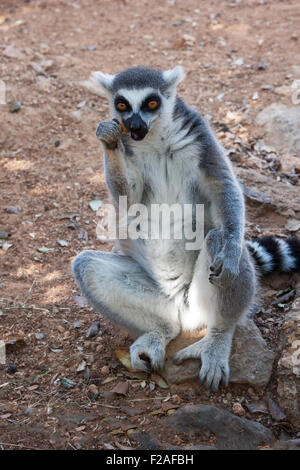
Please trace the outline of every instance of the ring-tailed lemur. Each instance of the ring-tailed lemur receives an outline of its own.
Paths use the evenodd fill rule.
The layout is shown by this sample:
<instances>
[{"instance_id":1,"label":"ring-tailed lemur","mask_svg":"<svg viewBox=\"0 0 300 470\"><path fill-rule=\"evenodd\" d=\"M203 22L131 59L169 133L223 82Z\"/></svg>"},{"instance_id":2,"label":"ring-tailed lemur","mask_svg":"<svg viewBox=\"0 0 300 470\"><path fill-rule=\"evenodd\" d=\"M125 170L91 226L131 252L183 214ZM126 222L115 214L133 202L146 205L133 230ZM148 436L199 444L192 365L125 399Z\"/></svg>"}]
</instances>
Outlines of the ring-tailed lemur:
<instances>
[{"instance_id":1,"label":"ring-tailed lemur","mask_svg":"<svg viewBox=\"0 0 300 470\"><path fill-rule=\"evenodd\" d=\"M124 325L139 336L130 349L133 368L148 370L148 362L144 360L147 355L154 369L161 368L164 362L166 345L183 330L191 330L207 325L207 333L203 339L178 352L174 359L177 364L189 358L201 358L200 380L209 388L216 390L220 383L227 385L229 377L229 360L232 338L236 324L251 308L257 291L256 260L262 272L268 273L278 268L286 272L300 270L300 241L293 239L266 238L244 243L244 201L241 189L232 170L230 162L209 127L200 114L186 105L176 94L176 86L184 77L181 66L164 72L155 69L136 67L113 76L97 72L93 75L106 91L110 99L112 120L100 123L96 133L105 151L105 172L107 185L117 206L119 196L127 196L129 205L140 202L148 207L152 204L205 204L205 238L201 250L185 251L185 240L146 240L136 239L120 240L121 255L97 251L84 251L77 256L73 263L73 270L77 283L93 307L102 312L115 322ZM122 125L128 130L128 134L122 133Z\"/></svg>"}]
</instances>

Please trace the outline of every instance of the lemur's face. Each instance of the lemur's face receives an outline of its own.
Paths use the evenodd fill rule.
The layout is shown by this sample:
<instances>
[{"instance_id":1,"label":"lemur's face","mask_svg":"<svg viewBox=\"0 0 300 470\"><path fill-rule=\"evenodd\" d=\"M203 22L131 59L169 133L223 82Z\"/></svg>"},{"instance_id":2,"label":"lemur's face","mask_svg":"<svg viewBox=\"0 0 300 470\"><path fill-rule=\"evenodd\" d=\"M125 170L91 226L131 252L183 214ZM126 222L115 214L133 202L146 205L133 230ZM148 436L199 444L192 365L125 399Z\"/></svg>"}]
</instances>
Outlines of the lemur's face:
<instances>
[{"instance_id":1,"label":"lemur's face","mask_svg":"<svg viewBox=\"0 0 300 470\"><path fill-rule=\"evenodd\" d=\"M176 94L176 86L184 77L184 73L181 67L175 67L174 69L166 71L160 71L152 68L137 67L123 71L116 75L103 74L102 72L94 72L93 76L96 81L102 85L108 95L111 105L112 117L116 118L124 124L125 128L129 131L132 138L136 141L141 141L154 127L156 123L162 119L166 120L167 116L172 112Z\"/></svg>"},{"instance_id":2,"label":"lemur's face","mask_svg":"<svg viewBox=\"0 0 300 470\"><path fill-rule=\"evenodd\" d=\"M142 140L153 126L154 123L160 115L163 107L163 97L159 91L149 87L144 89L119 89L114 98L113 103L115 116L121 121L130 133L132 138L137 141Z\"/></svg>"}]
</instances>

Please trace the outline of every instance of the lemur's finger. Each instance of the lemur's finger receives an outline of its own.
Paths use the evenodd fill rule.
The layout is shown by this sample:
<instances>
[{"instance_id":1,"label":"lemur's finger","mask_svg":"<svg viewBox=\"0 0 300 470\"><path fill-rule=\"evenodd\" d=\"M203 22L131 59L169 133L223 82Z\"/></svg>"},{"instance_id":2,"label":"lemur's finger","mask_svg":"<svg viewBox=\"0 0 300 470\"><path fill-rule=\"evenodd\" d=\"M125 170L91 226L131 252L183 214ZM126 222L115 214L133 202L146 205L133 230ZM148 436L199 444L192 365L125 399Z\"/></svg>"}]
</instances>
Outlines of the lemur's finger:
<instances>
[{"instance_id":1,"label":"lemur's finger","mask_svg":"<svg viewBox=\"0 0 300 470\"><path fill-rule=\"evenodd\" d=\"M120 122L115 118L112 120L119 124L122 130L122 133L127 134L130 132L126 127L123 122Z\"/></svg>"}]
</instances>

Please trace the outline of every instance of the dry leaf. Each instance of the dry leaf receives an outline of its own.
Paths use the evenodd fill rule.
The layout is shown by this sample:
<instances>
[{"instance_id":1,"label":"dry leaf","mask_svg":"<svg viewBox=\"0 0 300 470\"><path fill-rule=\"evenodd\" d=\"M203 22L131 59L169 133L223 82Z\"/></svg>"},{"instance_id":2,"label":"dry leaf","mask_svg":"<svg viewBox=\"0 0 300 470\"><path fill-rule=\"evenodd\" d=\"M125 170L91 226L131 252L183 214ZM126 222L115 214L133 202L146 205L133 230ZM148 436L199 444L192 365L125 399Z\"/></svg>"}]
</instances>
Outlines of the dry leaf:
<instances>
[{"instance_id":1,"label":"dry leaf","mask_svg":"<svg viewBox=\"0 0 300 470\"><path fill-rule=\"evenodd\" d=\"M106 384L111 382L117 379L115 378L117 377L109 377L105 379L100 383L102 384Z\"/></svg>"},{"instance_id":2,"label":"dry leaf","mask_svg":"<svg viewBox=\"0 0 300 470\"><path fill-rule=\"evenodd\" d=\"M114 393L122 395L126 395L128 392L129 388L129 384L126 380L126 382L119 382L111 391L111 393Z\"/></svg>"},{"instance_id":3,"label":"dry leaf","mask_svg":"<svg viewBox=\"0 0 300 470\"><path fill-rule=\"evenodd\" d=\"M126 407L124 406L125 407L120 407L120 411L124 412L130 416L133 417L139 415L143 413L143 410L142 410L135 408Z\"/></svg>"},{"instance_id":4,"label":"dry leaf","mask_svg":"<svg viewBox=\"0 0 300 470\"><path fill-rule=\"evenodd\" d=\"M131 362L130 355L129 351L125 349L117 349L116 348L115 353L118 359L124 367L133 372L140 372L139 370L133 369Z\"/></svg>"},{"instance_id":5,"label":"dry leaf","mask_svg":"<svg viewBox=\"0 0 300 470\"><path fill-rule=\"evenodd\" d=\"M151 416L155 416L160 414L164 414L166 412L161 408L158 409L153 411L149 413Z\"/></svg>"},{"instance_id":6,"label":"dry leaf","mask_svg":"<svg viewBox=\"0 0 300 470\"><path fill-rule=\"evenodd\" d=\"M76 428L75 427L75 431L79 432L84 430L85 428L86 430L86 426L82 425L84 426L80 426Z\"/></svg>"},{"instance_id":7,"label":"dry leaf","mask_svg":"<svg viewBox=\"0 0 300 470\"><path fill-rule=\"evenodd\" d=\"M117 429L110 432L109 431L109 435L113 436L116 435L120 434L124 434L124 430L123 432L122 428L119 428Z\"/></svg>"},{"instance_id":8,"label":"dry leaf","mask_svg":"<svg viewBox=\"0 0 300 470\"><path fill-rule=\"evenodd\" d=\"M177 411L175 410L177 409L171 408L173 409L169 409L167 412L168 417L169 416Z\"/></svg>"},{"instance_id":9,"label":"dry leaf","mask_svg":"<svg viewBox=\"0 0 300 470\"><path fill-rule=\"evenodd\" d=\"M133 450L133 448L131 447L125 446L116 441L115 443L116 447L120 449L121 450ZM126 433L129 435L132 433L128 434L130 430ZM136 430L132 430L133 432Z\"/></svg>"},{"instance_id":10,"label":"dry leaf","mask_svg":"<svg viewBox=\"0 0 300 470\"><path fill-rule=\"evenodd\" d=\"M173 403L163 402L161 407L164 411L168 411L172 409L175 409L179 407L179 405L174 405Z\"/></svg>"},{"instance_id":11,"label":"dry leaf","mask_svg":"<svg viewBox=\"0 0 300 470\"><path fill-rule=\"evenodd\" d=\"M82 360L78 366L76 370L77 373L81 372L85 370L86 366L87 365L85 360Z\"/></svg>"},{"instance_id":12,"label":"dry leaf","mask_svg":"<svg viewBox=\"0 0 300 470\"><path fill-rule=\"evenodd\" d=\"M168 389L169 387L167 383L161 376L156 373L152 373L151 375L151 379L155 382L158 387L164 389Z\"/></svg>"}]
</instances>

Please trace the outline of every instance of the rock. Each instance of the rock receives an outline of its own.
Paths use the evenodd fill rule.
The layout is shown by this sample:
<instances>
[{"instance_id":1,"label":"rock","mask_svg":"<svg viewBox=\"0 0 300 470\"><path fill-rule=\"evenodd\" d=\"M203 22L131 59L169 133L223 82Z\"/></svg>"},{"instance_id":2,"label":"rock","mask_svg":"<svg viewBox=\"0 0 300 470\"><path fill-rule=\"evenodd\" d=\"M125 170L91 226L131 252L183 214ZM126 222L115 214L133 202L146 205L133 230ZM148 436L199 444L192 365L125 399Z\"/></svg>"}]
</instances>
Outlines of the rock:
<instances>
[{"instance_id":1,"label":"rock","mask_svg":"<svg viewBox=\"0 0 300 470\"><path fill-rule=\"evenodd\" d=\"M270 397L268 397L268 406L270 413L272 417L275 421L281 421L285 420L286 416L285 414L280 408L274 400Z\"/></svg>"},{"instance_id":2,"label":"rock","mask_svg":"<svg viewBox=\"0 0 300 470\"><path fill-rule=\"evenodd\" d=\"M62 247L68 247L68 241L67 241L63 239L59 239L58 241L57 239L57 243Z\"/></svg>"},{"instance_id":3,"label":"rock","mask_svg":"<svg viewBox=\"0 0 300 470\"><path fill-rule=\"evenodd\" d=\"M60 379L60 383L63 388L67 389L71 389L75 387L76 385L76 383L71 380L67 378L64 377Z\"/></svg>"},{"instance_id":4,"label":"rock","mask_svg":"<svg viewBox=\"0 0 300 470\"><path fill-rule=\"evenodd\" d=\"M40 46L40 52L43 54L45 54L49 52L50 50L50 49L49 45L45 43L41 43Z\"/></svg>"},{"instance_id":5,"label":"rock","mask_svg":"<svg viewBox=\"0 0 300 470\"><path fill-rule=\"evenodd\" d=\"M34 411L34 409L29 407L25 409L23 413L25 416L29 416L33 415Z\"/></svg>"},{"instance_id":6,"label":"rock","mask_svg":"<svg viewBox=\"0 0 300 470\"><path fill-rule=\"evenodd\" d=\"M138 443L139 444L136 450L158 450L159 448L159 443L155 436L153 434L149 434L136 430L131 436L131 438L135 439Z\"/></svg>"},{"instance_id":7,"label":"rock","mask_svg":"<svg viewBox=\"0 0 300 470\"><path fill-rule=\"evenodd\" d=\"M70 116L77 122L80 122L82 119L82 111L80 110L75 110L70 112Z\"/></svg>"},{"instance_id":8,"label":"rock","mask_svg":"<svg viewBox=\"0 0 300 470\"><path fill-rule=\"evenodd\" d=\"M263 84L261 87L262 90L269 91L273 90L273 86L268 84Z\"/></svg>"},{"instance_id":9,"label":"rock","mask_svg":"<svg viewBox=\"0 0 300 470\"><path fill-rule=\"evenodd\" d=\"M6 251L13 246L11 243L5 242L1 242L1 244L0 245L3 250Z\"/></svg>"},{"instance_id":10,"label":"rock","mask_svg":"<svg viewBox=\"0 0 300 470\"><path fill-rule=\"evenodd\" d=\"M274 449L279 450L300 450L300 439L289 439L291 440L279 441L274 445Z\"/></svg>"},{"instance_id":11,"label":"rock","mask_svg":"<svg viewBox=\"0 0 300 470\"><path fill-rule=\"evenodd\" d=\"M46 335L44 333L40 333L38 332L34 334L36 339L39 340L40 340L44 339Z\"/></svg>"},{"instance_id":12,"label":"rock","mask_svg":"<svg viewBox=\"0 0 300 470\"><path fill-rule=\"evenodd\" d=\"M240 57L240 58L235 59L232 64L239 67L243 65L244 65L244 58Z\"/></svg>"},{"instance_id":13,"label":"rock","mask_svg":"<svg viewBox=\"0 0 300 470\"><path fill-rule=\"evenodd\" d=\"M253 414L258 413L264 414L266 415L268 414L268 410L266 405L264 401L258 401L254 402L251 402L246 405L249 412Z\"/></svg>"},{"instance_id":14,"label":"rock","mask_svg":"<svg viewBox=\"0 0 300 470\"><path fill-rule=\"evenodd\" d=\"M22 212L22 208L19 207L9 206L5 208L5 210L7 213L16 214L20 212Z\"/></svg>"},{"instance_id":15,"label":"rock","mask_svg":"<svg viewBox=\"0 0 300 470\"><path fill-rule=\"evenodd\" d=\"M0 239L9 239L7 238L11 237L11 233L2 231L0 231Z\"/></svg>"},{"instance_id":16,"label":"rock","mask_svg":"<svg viewBox=\"0 0 300 470\"><path fill-rule=\"evenodd\" d=\"M100 328L100 322L98 321L94 322L93 323L89 329L86 336L87 339L93 337L97 336L99 334Z\"/></svg>"},{"instance_id":17,"label":"rock","mask_svg":"<svg viewBox=\"0 0 300 470\"><path fill-rule=\"evenodd\" d=\"M261 192L254 189L247 188L242 182L240 182L243 192L248 200L255 203L262 204L270 204L271 200L268 196Z\"/></svg>"},{"instance_id":18,"label":"rock","mask_svg":"<svg viewBox=\"0 0 300 470\"><path fill-rule=\"evenodd\" d=\"M96 385L95 384L91 384L90 386L89 384L88 391L92 396L97 397L99 393L99 391Z\"/></svg>"},{"instance_id":19,"label":"rock","mask_svg":"<svg viewBox=\"0 0 300 470\"><path fill-rule=\"evenodd\" d=\"M82 360L79 364L77 368L76 369L76 373L79 373L84 371L86 367L87 364L85 360Z\"/></svg>"},{"instance_id":20,"label":"rock","mask_svg":"<svg viewBox=\"0 0 300 470\"><path fill-rule=\"evenodd\" d=\"M73 298L77 305L82 308L86 308L89 305L87 300L86 297L79 295L81 296L74 296Z\"/></svg>"},{"instance_id":21,"label":"rock","mask_svg":"<svg viewBox=\"0 0 300 470\"><path fill-rule=\"evenodd\" d=\"M266 70L268 67L268 63L266 62L262 59L261 59L258 64L257 68L259 69L257 70Z\"/></svg>"},{"instance_id":22,"label":"rock","mask_svg":"<svg viewBox=\"0 0 300 470\"><path fill-rule=\"evenodd\" d=\"M101 374L104 375L108 375L110 371L109 367L106 365L104 366L100 369Z\"/></svg>"},{"instance_id":23,"label":"rock","mask_svg":"<svg viewBox=\"0 0 300 470\"><path fill-rule=\"evenodd\" d=\"M217 442L216 447L223 450L254 450L264 445L268 445L272 443L274 439L272 432L267 428L257 422L251 421L245 418L241 418L233 414L214 406L200 404L196 405L182 407L166 419L166 423L174 427L177 431L190 433L205 432L213 433L216 437Z\"/></svg>"},{"instance_id":24,"label":"rock","mask_svg":"<svg viewBox=\"0 0 300 470\"><path fill-rule=\"evenodd\" d=\"M265 341L262 337L259 330L252 320L249 319L242 323L238 324L235 333L233 343L230 363L231 373L230 381L236 383L246 383L257 386L265 386L269 381L271 376L273 363L276 355L270 350L269 350Z\"/></svg>"},{"instance_id":25,"label":"rock","mask_svg":"<svg viewBox=\"0 0 300 470\"><path fill-rule=\"evenodd\" d=\"M265 133L265 138L268 143L276 148L279 153L290 155L296 155L300 156L300 106L288 106L278 103L273 103L258 114L255 121L256 124L264 127ZM289 88L289 96L293 92Z\"/></svg>"},{"instance_id":26,"label":"rock","mask_svg":"<svg viewBox=\"0 0 300 470\"><path fill-rule=\"evenodd\" d=\"M243 407L239 402L235 402L232 406L232 410L235 415L240 416L244 416L246 413L245 409Z\"/></svg>"},{"instance_id":27,"label":"rock","mask_svg":"<svg viewBox=\"0 0 300 470\"><path fill-rule=\"evenodd\" d=\"M75 329L79 329L81 328L81 324L80 320L76 320L72 322L72 324Z\"/></svg>"},{"instance_id":28,"label":"rock","mask_svg":"<svg viewBox=\"0 0 300 470\"><path fill-rule=\"evenodd\" d=\"M10 362L7 369L7 373L10 374L15 374L17 371L17 366L15 364L11 363Z\"/></svg>"},{"instance_id":29,"label":"rock","mask_svg":"<svg viewBox=\"0 0 300 470\"><path fill-rule=\"evenodd\" d=\"M67 229L68 228L72 230L77 230L79 229L79 225L75 222L72 220L71 219L67 225Z\"/></svg>"},{"instance_id":30,"label":"rock","mask_svg":"<svg viewBox=\"0 0 300 470\"><path fill-rule=\"evenodd\" d=\"M17 101L19 102L14 102L10 104L9 109L10 112L13 113L20 111L22 104L21 106L21 102Z\"/></svg>"},{"instance_id":31,"label":"rock","mask_svg":"<svg viewBox=\"0 0 300 470\"><path fill-rule=\"evenodd\" d=\"M23 54L17 49L14 46L10 45L4 49L3 54L6 57L15 59L19 59L23 58Z\"/></svg>"},{"instance_id":32,"label":"rock","mask_svg":"<svg viewBox=\"0 0 300 470\"><path fill-rule=\"evenodd\" d=\"M277 374L278 385L277 389L279 406L283 409L292 423L296 426L300 426L300 296L295 301L291 310L286 315L281 334L281 341L282 353L278 363Z\"/></svg>"},{"instance_id":33,"label":"rock","mask_svg":"<svg viewBox=\"0 0 300 470\"><path fill-rule=\"evenodd\" d=\"M281 162L281 169L282 173L294 173L299 174L300 172L300 158L298 157L294 157L289 155L285 155Z\"/></svg>"},{"instance_id":34,"label":"rock","mask_svg":"<svg viewBox=\"0 0 300 470\"><path fill-rule=\"evenodd\" d=\"M51 92L53 88L51 82L51 80L52 79L41 76L38 76L37 79L37 85L40 90L46 92Z\"/></svg>"},{"instance_id":35,"label":"rock","mask_svg":"<svg viewBox=\"0 0 300 470\"><path fill-rule=\"evenodd\" d=\"M233 341L230 363L230 382L237 383L246 383L257 386L265 386L270 380L274 358L274 353L268 349L266 344L254 322L250 319L237 326ZM200 367L200 360L190 359L179 365L175 365L172 359L175 352L200 339L205 335L203 330L196 336L190 337L186 335L182 335L172 341L167 350L167 357L162 375L169 383L181 383L191 379L198 378Z\"/></svg>"},{"instance_id":36,"label":"rock","mask_svg":"<svg viewBox=\"0 0 300 470\"><path fill-rule=\"evenodd\" d=\"M88 204L91 209L95 212L97 212L102 205L102 201L100 200L93 200L88 203Z\"/></svg>"},{"instance_id":37,"label":"rock","mask_svg":"<svg viewBox=\"0 0 300 470\"><path fill-rule=\"evenodd\" d=\"M244 185L248 188L254 189L261 192L266 196L270 198L271 202L268 206L269 211L271 209L285 217L289 215L288 211L293 211L294 215L298 213L300 217L300 195L299 188L293 186L285 182L279 181L275 182L273 177L264 175L251 169L247 168L236 167L235 172L239 179L242 180Z\"/></svg>"},{"instance_id":38,"label":"rock","mask_svg":"<svg viewBox=\"0 0 300 470\"><path fill-rule=\"evenodd\" d=\"M300 220L294 219L289 219L285 226L288 231L293 232L298 232L296 231L300 230Z\"/></svg>"},{"instance_id":39,"label":"rock","mask_svg":"<svg viewBox=\"0 0 300 470\"><path fill-rule=\"evenodd\" d=\"M274 89L275 93L276 93L283 96L289 97L291 94L291 87L286 85L282 85L284 86L277 87Z\"/></svg>"}]
</instances>

